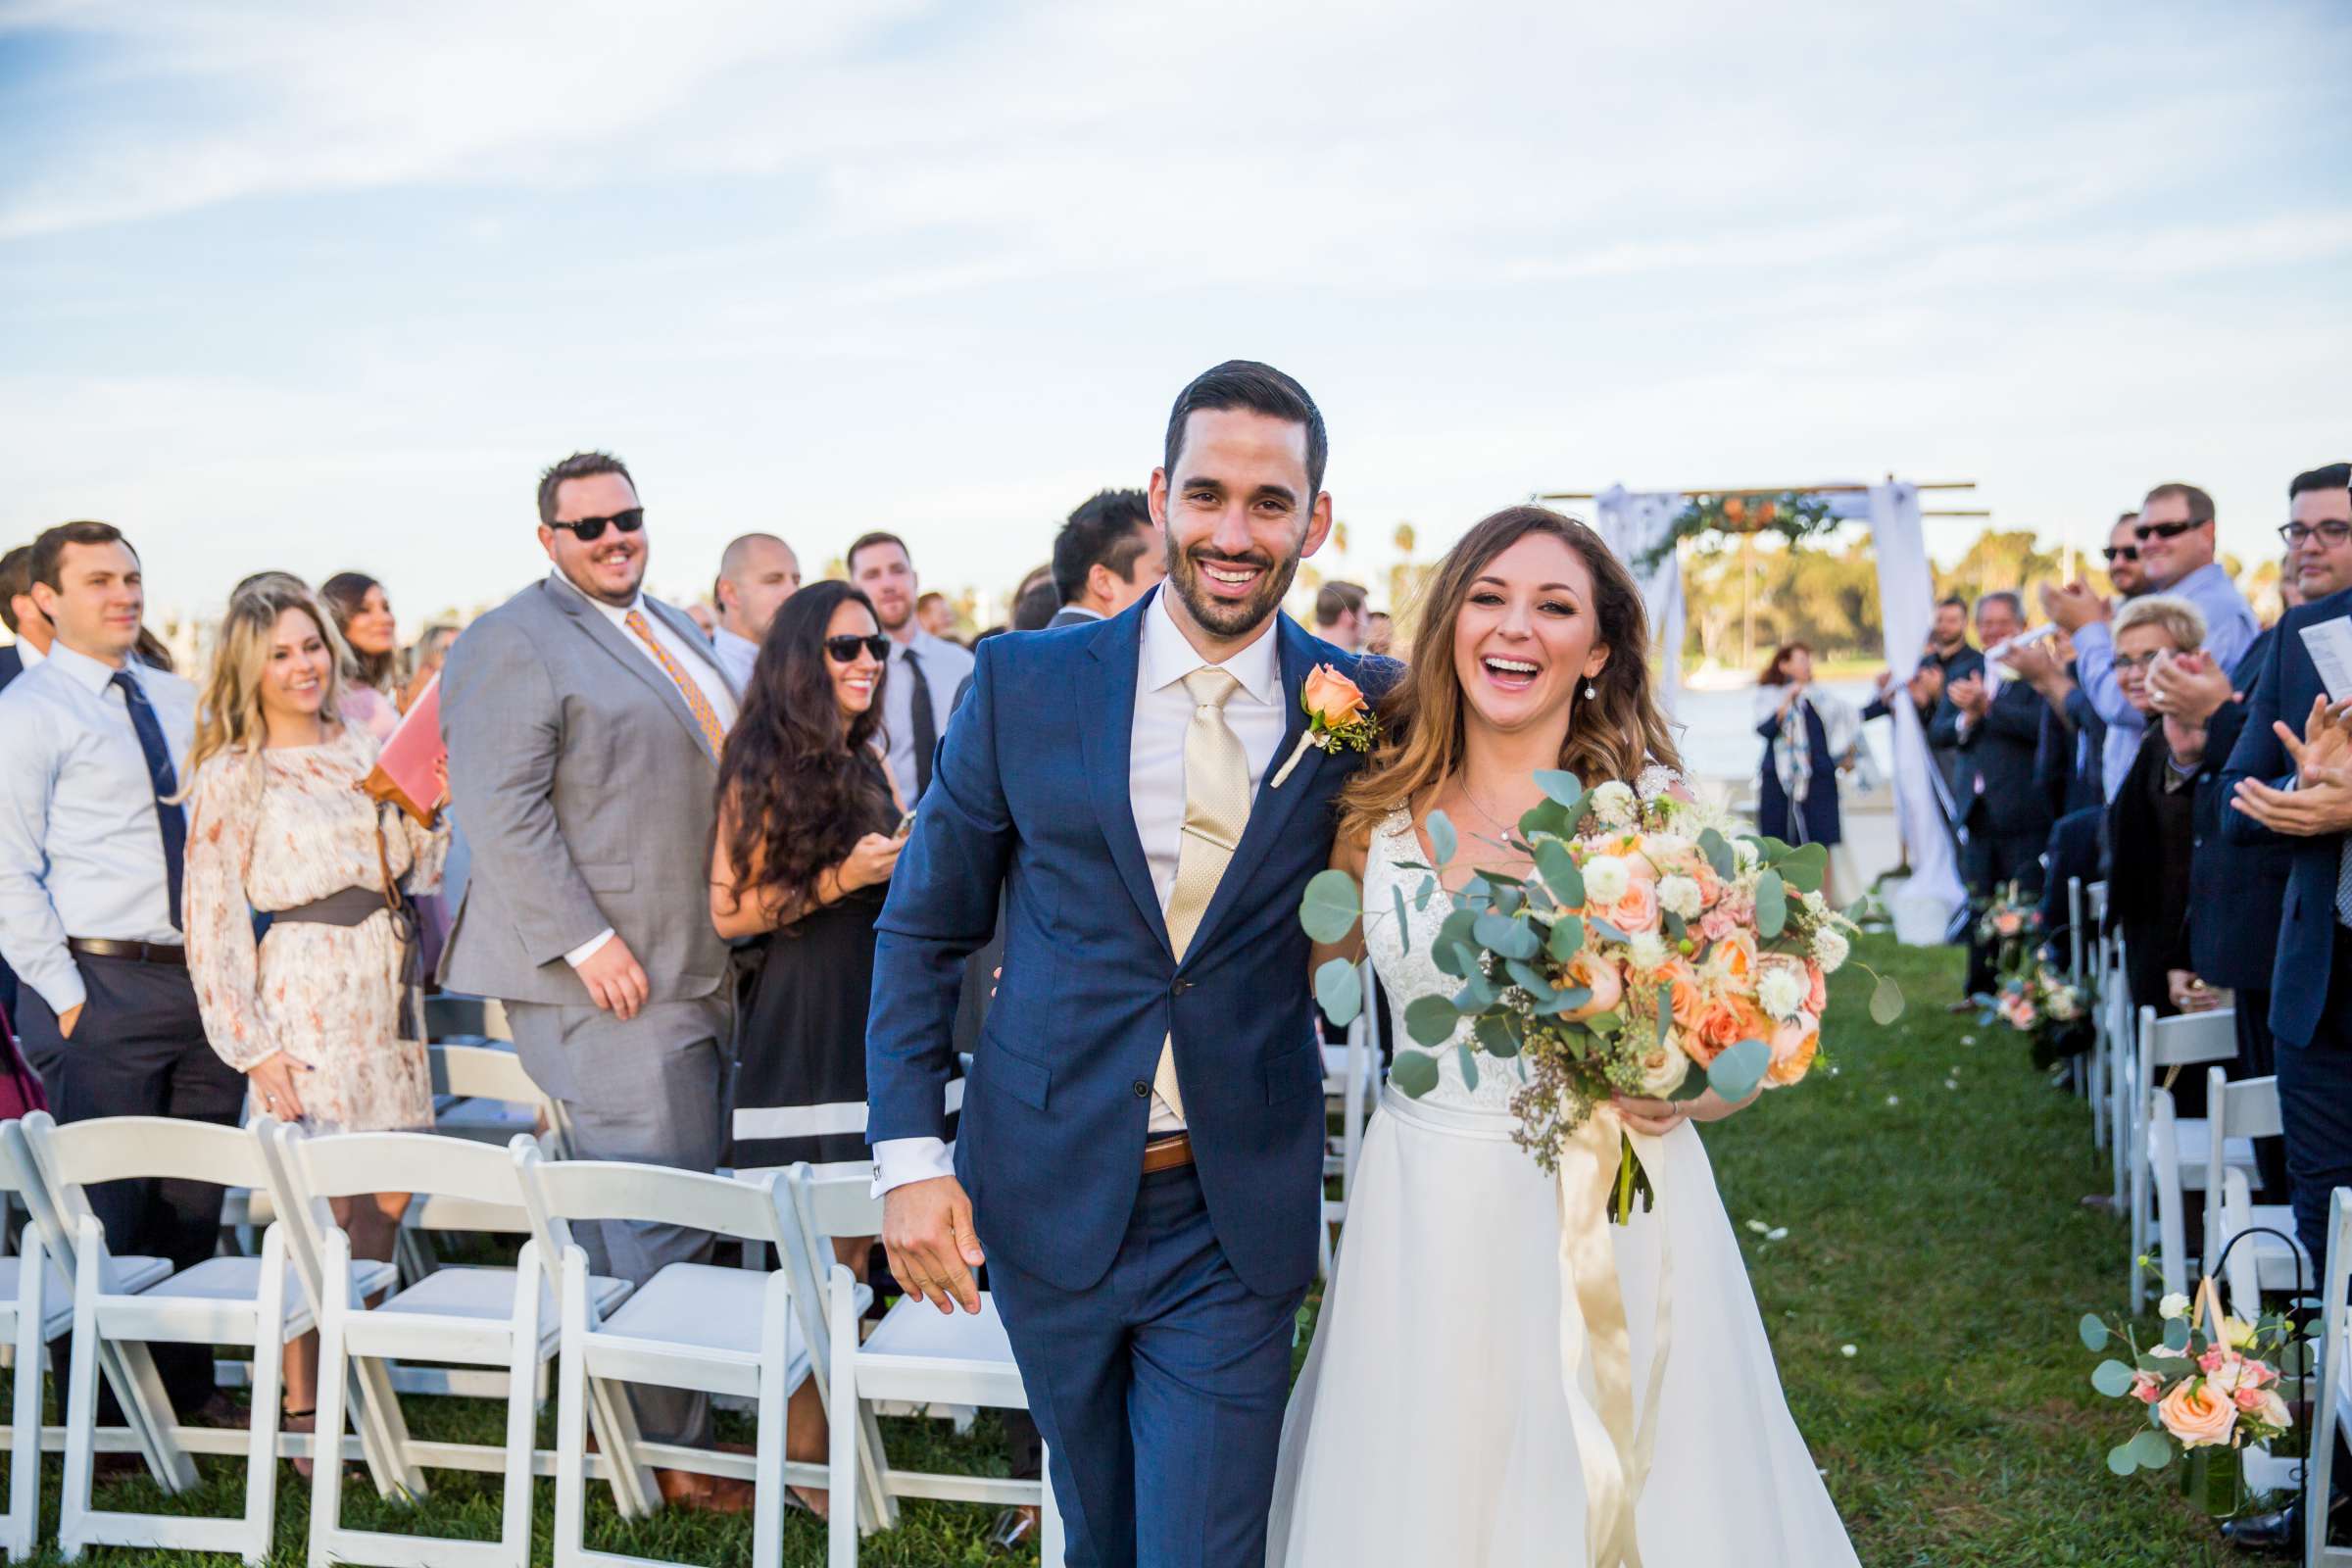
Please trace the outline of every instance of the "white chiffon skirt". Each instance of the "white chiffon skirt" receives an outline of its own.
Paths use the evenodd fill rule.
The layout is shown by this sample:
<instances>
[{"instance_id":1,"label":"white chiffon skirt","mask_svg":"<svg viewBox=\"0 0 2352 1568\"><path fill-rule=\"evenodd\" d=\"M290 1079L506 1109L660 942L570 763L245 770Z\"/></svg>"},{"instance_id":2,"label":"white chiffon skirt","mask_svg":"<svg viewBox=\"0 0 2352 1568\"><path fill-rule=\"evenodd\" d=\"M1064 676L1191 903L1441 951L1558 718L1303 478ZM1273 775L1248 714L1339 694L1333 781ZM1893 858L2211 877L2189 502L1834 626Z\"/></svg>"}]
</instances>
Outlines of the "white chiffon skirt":
<instances>
[{"instance_id":1,"label":"white chiffon skirt","mask_svg":"<svg viewBox=\"0 0 2352 1568\"><path fill-rule=\"evenodd\" d=\"M1286 1419L1269 1534L1269 1568L1347 1568L1408 1563L1466 1568L1574 1568L1585 1559L1585 1496L1575 1432L1560 1381L1557 1202L1553 1183L1511 1139L1509 1117L1408 1101L1390 1090L1365 1136L1335 1276ZM1671 1234L1673 1325L1654 1461L1636 1514L1643 1568L1840 1568L1857 1562L1828 1493L1788 1411L1740 1250L1697 1132L1688 1124L1667 1137L1662 1202L1611 1233L1631 1331L1636 1407L1646 1390L1656 1315L1660 1235Z\"/></svg>"}]
</instances>

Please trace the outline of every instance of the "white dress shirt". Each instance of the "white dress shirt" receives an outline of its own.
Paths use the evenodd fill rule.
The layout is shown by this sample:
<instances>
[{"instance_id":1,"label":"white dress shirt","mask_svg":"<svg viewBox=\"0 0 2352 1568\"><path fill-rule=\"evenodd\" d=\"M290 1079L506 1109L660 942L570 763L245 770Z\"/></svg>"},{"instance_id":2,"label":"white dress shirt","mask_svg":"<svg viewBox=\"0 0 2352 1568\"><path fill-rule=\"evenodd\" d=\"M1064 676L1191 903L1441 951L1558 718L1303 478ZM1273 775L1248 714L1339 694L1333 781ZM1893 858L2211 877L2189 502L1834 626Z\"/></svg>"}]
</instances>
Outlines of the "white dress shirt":
<instances>
[{"instance_id":1,"label":"white dress shirt","mask_svg":"<svg viewBox=\"0 0 2352 1568\"><path fill-rule=\"evenodd\" d=\"M642 613L648 628L666 653L685 670L713 710L723 731L731 729L740 713L738 705L716 663L713 649L706 644L689 645L662 617L648 610L642 592L628 606L616 607L584 594L559 571L550 571L550 581L565 591L575 593L611 622L623 639L651 664L665 683L672 679L651 648L625 622L631 612ZM616 933L610 927L564 955L566 962L575 969L602 949Z\"/></svg>"},{"instance_id":2,"label":"white dress shirt","mask_svg":"<svg viewBox=\"0 0 2352 1568\"><path fill-rule=\"evenodd\" d=\"M19 637L12 645L17 649L21 663L21 672L27 671L44 662L47 656L45 652L31 643L28 639Z\"/></svg>"},{"instance_id":3,"label":"white dress shirt","mask_svg":"<svg viewBox=\"0 0 2352 1568\"><path fill-rule=\"evenodd\" d=\"M1183 683L1186 676L1209 665L1177 626L1163 590L1143 618L1130 755L1130 806L1160 906L1165 911L1178 872L1186 806L1185 744L1197 705ZM1225 718L1248 757L1251 800L1274 764L1289 722L1274 616L1267 617L1254 641L1218 664L1241 684L1224 708ZM875 1145L877 1195L902 1185L954 1173L946 1143L930 1137L885 1140ZM1157 1138L1183 1131L1185 1123L1155 1091L1152 1098L1149 1135Z\"/></svg>"},{"instance_id":4,"label":"white dress shirt","mask_svg":"<svg viewBox=\"0 0 2352 1568\"><path fill-rule=\"evenodd\" d=\"M919 796L912 716L913 684L905 660L909 650L915 655L931 695L936 740L946 735L956 690L976 666L970 651L925 632L917 625L911 644L903 645L893 637L887 662L888 676L883 695L884 724L888 739L887 762L902 798L911 807Z\"/></svg>"},{"instance_id":5,"label":"white dress shirt","mask_svg":"<svg viewBox=\"0 0 2352 1568\"><path fill-rule=\"evenodd\" d=\"M758 643L737 634L722 624L713 631L710 650L718 663L733 682L738 693L748 693L760 647Z\"/></svg>"},{"instance_id":6,"label":"white dress shirt","mask_svg":"<svg viewBox=\"0 0 2352 1568\"><path fill-rule=\"evenodd\" d=\"M69 937L179 945L183 937L172 924L163 844L153 785L115 668L57 642L42 661L0 691L0 956L60 1014L85 1001L84 986L66 943ZM125 667L153 708L182 784L193 737L196 692L191 682L131 661Z\"/></svg>"}]
</instances>

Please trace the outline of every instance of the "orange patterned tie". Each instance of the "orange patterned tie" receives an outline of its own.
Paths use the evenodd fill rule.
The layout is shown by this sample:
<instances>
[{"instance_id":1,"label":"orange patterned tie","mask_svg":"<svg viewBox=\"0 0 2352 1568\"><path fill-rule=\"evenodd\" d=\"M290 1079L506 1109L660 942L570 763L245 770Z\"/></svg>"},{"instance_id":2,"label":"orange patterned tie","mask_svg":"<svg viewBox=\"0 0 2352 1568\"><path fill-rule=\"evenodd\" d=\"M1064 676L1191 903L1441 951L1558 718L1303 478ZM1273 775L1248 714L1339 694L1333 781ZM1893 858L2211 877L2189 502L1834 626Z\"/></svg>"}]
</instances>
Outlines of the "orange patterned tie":
<instances>
[{"instance_id":1,"label":"orange patterned tie","mask_svg":"<svg viewBox=\"0 0 2352 1568\"><path fill-rule=\"evenodd\" d=\"M633 608L624 614L624 623L648 648L678 689L698 724L714 759L718 757L723 748L724 728L701 687L657 639L643 613Z\"/></svg>"}]
</instances>

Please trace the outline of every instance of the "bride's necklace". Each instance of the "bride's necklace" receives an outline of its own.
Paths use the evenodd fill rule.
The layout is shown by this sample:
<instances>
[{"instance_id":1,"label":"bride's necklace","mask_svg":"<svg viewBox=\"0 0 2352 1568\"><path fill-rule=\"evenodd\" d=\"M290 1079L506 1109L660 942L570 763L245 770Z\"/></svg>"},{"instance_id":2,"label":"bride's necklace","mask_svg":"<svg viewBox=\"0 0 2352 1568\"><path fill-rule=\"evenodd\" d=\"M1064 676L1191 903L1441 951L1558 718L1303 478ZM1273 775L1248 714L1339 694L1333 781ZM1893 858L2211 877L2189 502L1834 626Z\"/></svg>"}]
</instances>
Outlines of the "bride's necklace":
<instances>
[{"instance_id":1,"label":"bride's necklace","mask_svg":"<svg viewBox=\"0 0 2352 1568\"><path fill-rule=\"evenodd\" d=\"M1514 829L1499 818L1481 802L1470 788L1466 770L1460 777L1460 788L1464 798L1481 816L1499 833L1507 837Z\"/></svg>"}]
</instances>

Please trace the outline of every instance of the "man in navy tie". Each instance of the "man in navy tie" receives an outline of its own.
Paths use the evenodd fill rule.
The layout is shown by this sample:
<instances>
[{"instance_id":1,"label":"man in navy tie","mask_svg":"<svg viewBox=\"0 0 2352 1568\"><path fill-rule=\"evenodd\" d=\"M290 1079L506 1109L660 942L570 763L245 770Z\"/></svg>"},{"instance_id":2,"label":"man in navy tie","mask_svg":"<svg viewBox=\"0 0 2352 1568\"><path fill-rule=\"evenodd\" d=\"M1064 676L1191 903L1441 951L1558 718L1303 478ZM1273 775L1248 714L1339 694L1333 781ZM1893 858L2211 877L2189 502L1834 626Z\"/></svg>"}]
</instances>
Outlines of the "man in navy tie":
<instances>
[{"instance_id":1,"label":"man in navy tie","mask_svg":"<svg viewBox=\"0 0 2352 1568\"><path fill-rule=\"evenodd\" d=\"M101 522L67 522L38 537L29 560L30 596L55 629L48 657L0 694L0 952L21 977L21 1037L62 1121L129 1114L166 1115L234 1125L245 1083L207 1044L185 959L179 910L186 820L177 797L193 731L196 691L188 681L142 664L133 657L144 606L140 560L116 528ZM184 1269L214 1254L222 1191L205 1184L105 1183L88 1195L114 1253L160 1256ZM213 1395L210 1348L157 1345L153 1356L176 1409L191 1415Z\"/></svg>"}]
</instances>

